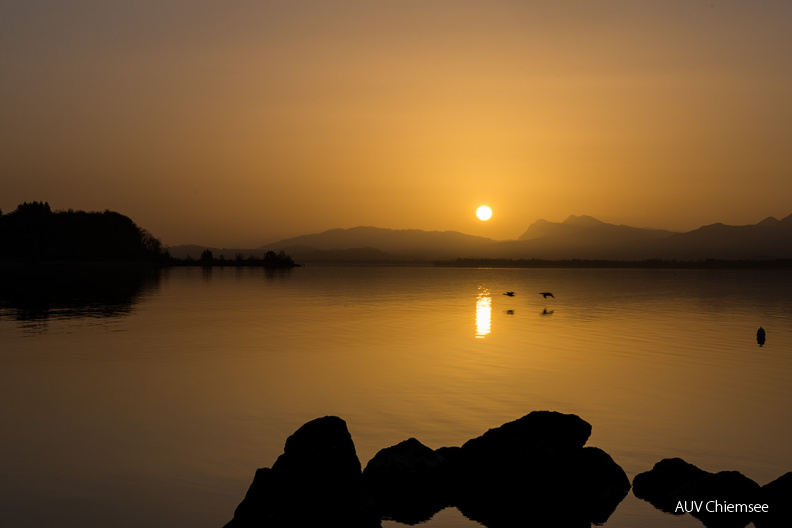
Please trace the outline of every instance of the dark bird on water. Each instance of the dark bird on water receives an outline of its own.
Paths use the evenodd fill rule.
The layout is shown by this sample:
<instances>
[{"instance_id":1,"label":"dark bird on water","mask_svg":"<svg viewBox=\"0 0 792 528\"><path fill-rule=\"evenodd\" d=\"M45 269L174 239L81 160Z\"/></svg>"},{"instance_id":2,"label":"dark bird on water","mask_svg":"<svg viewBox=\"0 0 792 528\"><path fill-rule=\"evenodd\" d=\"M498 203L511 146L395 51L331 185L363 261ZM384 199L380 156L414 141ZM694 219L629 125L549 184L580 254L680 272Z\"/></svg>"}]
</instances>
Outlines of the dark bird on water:
<instances>
[{"instance_id":1,"label":"dark bird on water","mask_svg":"<svg viewBox=\"0 0 792 528\"><path fill-rule=\"evenodd\" d=\"M761 327L757 330L756 338L757 336L757 342L761 348L765 342L766 340L766 334L765 330Z\"/></svg>"},{"instance_id":2,"label":"dark bird on water","mask_svg":"<svg viewBox=\"0 0 792 528\"><path fill-rule=\"evenodd\" d=\"M509 292L506 292L502 295L506 295L511 297L515 295L515 292L511 291L507 291Z\"/></svg>"},{"instance_id":3,"label":"dark bird on water","mask_svg":"<svg viewBox=\"0 0 792 528\"><path fill-rule=\"evenodd\" d=\"M554 298L554 295L550 292L540 292L540 295L543 295L544 298L550 297Z\"/></svg>"}]
</instances>

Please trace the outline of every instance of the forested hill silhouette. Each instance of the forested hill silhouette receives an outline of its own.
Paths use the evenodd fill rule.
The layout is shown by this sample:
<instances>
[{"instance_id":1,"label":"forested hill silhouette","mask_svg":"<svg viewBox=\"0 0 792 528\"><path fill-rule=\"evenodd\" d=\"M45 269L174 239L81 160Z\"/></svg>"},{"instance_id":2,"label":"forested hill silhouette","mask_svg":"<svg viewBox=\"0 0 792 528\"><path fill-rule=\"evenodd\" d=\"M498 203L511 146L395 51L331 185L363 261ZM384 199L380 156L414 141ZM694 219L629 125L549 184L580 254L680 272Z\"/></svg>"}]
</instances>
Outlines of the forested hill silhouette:
<instances>
[{"instance_id":1,"label":"forested hill silhouette","mask_svg":"<svg viewBox=\"0 0 792 528\"><path fill-rule=\"evenodd\" d=\"M305 235L283 240L263 246L284 250L296 258L309 261L338 259L344 261L375 260L388 260L401 261L415 259L427 260L480 254L482 249L496 243L496 240L452 231L426 231L415 229L390 229L367 226L360 226L347 229L331 229L318 234Z\"/></svg>"},{"instance_id":2,"label":"forested hill silhouette","mask_svg":"<svg viewBox=\"0 0 792 528\"><path fill-rule=\"evenodd\" d=\"M103 212L65 211L52 211L48 202L23 202L12 213L4 214L0 211L0 261L145 261L154 262L167 260L167 252L163 250L162 243L149 232L139 227L129 218L119 213L107 210Z\"/></svg>"}]
</instances>

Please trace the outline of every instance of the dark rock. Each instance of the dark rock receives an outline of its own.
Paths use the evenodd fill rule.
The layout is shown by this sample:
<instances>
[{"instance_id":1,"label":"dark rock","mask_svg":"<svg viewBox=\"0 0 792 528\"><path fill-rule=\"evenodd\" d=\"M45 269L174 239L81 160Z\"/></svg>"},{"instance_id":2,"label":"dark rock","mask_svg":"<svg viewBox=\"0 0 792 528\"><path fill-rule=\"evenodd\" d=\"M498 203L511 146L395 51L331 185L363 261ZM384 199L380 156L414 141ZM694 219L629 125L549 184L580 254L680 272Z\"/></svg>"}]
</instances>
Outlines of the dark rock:
<instances>
[{"instance_id":1,"label":"dark rock","mask_svg":"<svg viewBox=\"0 0 792 528\"><path fill-rule=\"evenodd\" d=\"M352 440L343 420L335 417L320 418L304 425L288 438L284 452L271 467L258 470L245 498L225 528L310 527L366 528L380 526L381 516L412 525L427 520L443 507L456 506L464 515L491 528L521 525L548 525L571 528L589 528L592 523L604 523L630 489L630 482L623 470L601 449L584 446L591 432L591 426L579 417L550 411L538 411L493 429L459 447L444 447L434 450L412 438L376 453L362 474Z\"/></svg>"},{"instance_id":2,"label":"dark rock","mask_svg":"<svg viewBox=\"0 0 792 528\"><path fill-rule=\"evenodd\" d=\"M545 492L552 494L559 488L565 488L568 474L574 472L574 461L591 433L591 426L577 416L545 411L535 411L517 420L507 423L465 443L454 457L455 480L463 480L467 490L478 488L481 483L488 490L476 490L475 494L486 493L501 485L511 486L512 477L516 477L524 491L535 488L532 493L541 494Z\"/></svg>"},{"instance_id":3,"label":"dark rock","mask_svg":"<svg viewBox=\"0 0 792 528\"><path fill-rule=\"evenodd\" d=\"M470 440L461 447L466 458L471 459L479 456L484 459L495 456L503 458L528 453L534 454L539 452L554 453L567 451L583 447L591 434L591 425L577 416L551 411L534 411L519 419L489 430L481 436Z\"/></svg>"},{"instance_id":4,"label":"dark rock","mask_svg":"<svg viewBox=\"0 0 792 528\"><path fill-rule=\"evenodd\" d=\"M585 447L570 452L563 456L529 456L510 465L505 465L486 473L474 473L476 480L460 479L463 489L458 495L457 505L466 516L489 527L524 525L583 526L587 527L594 523L604 523L610 516L629 491L631 482L623 470L607 453L596 447Z\"/></svg>"},{"instance_id":5,"label":"dark rock","mask_svg":"<svg viewBox=\"0 0 792 528\"><path fill-rule=\"evenodd\" d=\"M584 447L571 461L572 470L567 476L567 482L570 489L569 495L576 497L584 506L584 510L588 512L588 516L593 523L602 524L607 520L627 494L631 487L630 481L623 469L604 451L595 447Z\"/></svg>"},{"instance_id":6,"label":"dark rock","mask_svg":"<svg viewBox=\"0 0 792 528\"><path fill-rule=\"evenodd\" d=\"M788 472L777 479L763 486L760 491L760 503L768 504L768 512L755 515L753 520L757 528L764 528L787 527L792 526L792 482L792 472Z\"/></svg>"},{"instance_id":7,"label":"dark rock","mask_svg":"<svg viewBox=\"0 0 792 528\"><path fill-rule=\"evenodd\" d=\"M396 445L380 450L369 462L363 472L363 477L366 488L375 500L382 516L404 523L415 524L429 520L436 513L449 504L447 474L448 461L443 457L413 437Z\"/></svg>"},{"instance_id":8,"label":"dark rock","mask_svg":"<svg viewBox=\"0 0 792 528\"><path fill-rule=\"evenodd\" d=\"M666 512L683 514L675 510L680 497L681 490L689 483L707 476L709 473L679 458L662 459L653 466L652 470L636 475L633 480L633 492L636 497L647 501L657 508ZM683 500L689 500L686 496Z\"/></svg>"},{"instance_id":9,"label":"dark rock","mask_svg":"<svg viewBox=\"0 0 792 528\"><path fill-rule=\"evenodd\" d=\"M735 512L717 511L717 505L711 502L737 504L756 504L760 502L760 488L758 484L736 471L724 471L717 473L711 473L703 470L678 458L661 460L650 471L636 475L633 481L633 491L636 497L646 500L661 510L677 514L690 513L701 520L706 527L742 528L750 522L752 514L745 512Z\"/></svg>"},{"instance_id":10,"label":"dark rock","mask_svg":"<svg viewBox=\"0 0 792 528\"><path fill-rule=\"evenodd\" d=\"M226 528L232 528L254 526L267 526L268 518L273 513L264 507L266 501L276 493L277 488L273 480L271 473L271 469L266 467L257 469L252 483L249 488L243 500L235 510L234 517L230 522L225 525Z\"/></svg>"},{"instance_id":11,"label":"dark rock","mask_svg":"<svg viewBox=\"0 0 792 528\"><path fill-rule=\"evenodd\" d=\"M287 439L284 452L270 468L259 469L244 499L237 508L233 518L225 528L268 527L293 527L316 526L346 528L380 527L380 523L374 502L363 489L360 463L357 457L353 441L344 421L336 417L329 416L306 423Z\"/></svg>"},{"instance_id":12,"label":"dark rock","mask_svg":"<svg viewBox=\"0 0 792 528\"><path fill-rule=\"evenodd\" d=\"M782 503L787 506L792 504L792 472L788 472L777 479L767 484L761 488L761 493L764 501L773 504L777 501L786 501Z\"/></svg>"},{"instance_id":13,"label":"dark rock","mask_svg":"<svg viewBox=\"0 0 792 528\"><path fill-rule=\"evenodd\" d=\"M345 422L338 417L327 416L310 421L302 426L286 440L284 452L273 465L272 471L280 477L282 484L291 484L299 487L308 486L324 487L330 484L345 486L358 484L361 474L361 465L355 451L354 444Z\"/></svg>"},{"instance_id":14,"label":"dark rock","mask_svg":"<svg viewBox=\"0 0 792 528\"><path fill-rule=\"evenodd\" d=\"M722 471L692 482L682 489L682 493L693 500L705 502L715 500L719 503L740 504L755 504L759 502L760 486L752 480L736 471ZM743 513L731 512L709 512L708 510L716 505L705 506L704 511L690 513L695 517L699 518L707 527L718 528L742 528L749 523L753 515L747 512Z\"/></svg>"},{"instance_id":15,"label":"dark rock","mask_svg":"<svg viewBox=\"0 0 792 528\"><path fill-rule=\"evenodd\" d=\"M417 487L428 487L433 485L438 479L446 462L445 458L440 455L414 438L410 438L394 446L382 449L370 460L363 472L364 478L369 486L391 488L395 489L404 486Z\"/></svg>"},{"instance_id":16,"label":"dark rock","mask_svg":"<svg viewBox=\"0 0 792 528\"><path fill-rule=\"evenodd\" d=\"M562 484L564 469L571 455L580 450L590 436L591 426L577 416L548 411L535 411L519 419L489 430L479 437L469 440L456 452L451 455L453 480L462 487L458 492L477 495L496 493L499 486L511 483L513 476L519 480L524 491L535 488L531 493L552 492Z\"/></svg>"},{"instance_id":17,"label":"dark rock","mask_svg":"<svg viewBox=\"0 0 792 528\"><path fill-rule=\"evenodd\" d=\"M630 482L623 470L602 450L584 446L591 432L591 426L577 416L545 411L537 411L495 429L467 442L457 451L437 451L447 455L456 504L465 515L490 527L524 524L528 522L568 526L589 526L591 522L604 522L630 490Z\"/></svg>"},{"instance_id":18,"label":"dark rock","mask_svg":"<svg viewBox=\"0 0 792 528\"><path fill-rule=\"evenodd\" d=\"M441 447L435 450L438 455L443 457L449 465L453 466L460 460L461 454L461 447L457 446L450 446L448 447Z\"/></svg>"}]
</instances>

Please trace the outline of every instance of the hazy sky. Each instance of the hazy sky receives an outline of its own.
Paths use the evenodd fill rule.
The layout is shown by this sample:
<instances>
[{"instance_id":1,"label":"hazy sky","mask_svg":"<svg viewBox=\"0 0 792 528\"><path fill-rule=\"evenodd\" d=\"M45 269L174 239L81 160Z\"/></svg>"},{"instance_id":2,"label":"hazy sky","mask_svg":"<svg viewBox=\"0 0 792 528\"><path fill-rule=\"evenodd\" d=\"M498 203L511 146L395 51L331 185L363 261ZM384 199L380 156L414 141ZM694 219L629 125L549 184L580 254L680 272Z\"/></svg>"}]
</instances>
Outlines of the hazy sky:
<instances>
[{"instance_id":1,"label":"hazy sky","mask_svg":"<svg viewBox=\"0 0 792 528\"><path fill-rule=\"evenodd\" d=\"M171 246L183 243L251 247L291 236L360 225L459 231L502 239L516 238L537 218L560 222L571 214L587 214L608 222L684 230L715 222L745 224L792 214L792 3L787 1L607 0L555 1L105 0L1 0L0 5L0 208L8 213L21 201L47 200L54 209L114 210L127 215ZM484 224L473 214L478 205L490 204L495 216Z\"/></svg>"}]
</instances>

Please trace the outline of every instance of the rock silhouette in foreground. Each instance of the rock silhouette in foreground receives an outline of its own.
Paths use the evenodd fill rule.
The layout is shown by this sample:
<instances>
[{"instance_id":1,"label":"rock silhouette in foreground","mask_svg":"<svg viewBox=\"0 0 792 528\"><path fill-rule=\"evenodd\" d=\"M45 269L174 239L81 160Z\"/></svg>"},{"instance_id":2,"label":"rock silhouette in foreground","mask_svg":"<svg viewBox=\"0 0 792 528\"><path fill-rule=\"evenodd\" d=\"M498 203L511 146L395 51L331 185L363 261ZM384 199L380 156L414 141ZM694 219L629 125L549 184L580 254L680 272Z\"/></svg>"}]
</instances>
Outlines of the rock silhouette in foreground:
<instances>
[{"instance_id":1,"label":"rock silhouette in foreground","mask_svg":"<svg viewBox=\"0 0 792 528\"><path fill-rule=\"evenodd\" d=\"M633 492L636 497L646 500L662 511L681 515L687 512L702 521L705 526L712 528L741 528L752 522L759 528L792 526L792 474L788 473L763 487L737 471L707 472L679 458L662 459L649 471L636 475L633 481ZM745 506L733 506L733 512L726 509L728 504ZM768 506L763 509L759 507L764 504ZM739 511L750 509L755 511Z\"/></svg>"},{"instance_id":2,"label":"rock silhouette in foreground","mask_svg":"<svg viewBox=\"0 0 792 528\"><path fill-rule=\"evenodd\" d=\"M770 510L767 515L756 516L753 520L756 528L788 527L792 525L792 491L792 472L788 472L777 479L761 487L761 497L762 501L768 504Z\"/></svg>"},{"instance_id":3,"label":"rock silhouette in foreground","mask_svg":"<svg viewBox=\"0 0 792 528\"><path fill-rule=\"evenodd\" d=\"M363 472L365 486L375 499L382 517L390 518L403 523L414 524L430 519L433 515L451 503L448 484L449 466L447 459L413 437L396 445L380 450L369 462Z\"/></svg>"},{"instance_id":4,"label":"rock silhouette in foreground","mask_svg":"<svg viewBox=\"0 0 792 528\"><path fill-rule=\"evenodd\" d=\"M535 523L568 527L589 527L592 523L603 523L630 490L630 482L623 470L601 449L584 446L591 432L591 426L577 416L548 411L535 411L519 419L490 430L458 447L444 447L434 450L412 438L377 452L362 473L345 423L340 418L327 417L308 422L287 440L285 451L271 468L258 469L249 491L226 528L306 526L332 526L359 527L380 526L380 517L411 524L427 520L446 506L456 506L466 516L491 528Z\"/></svg>"},{"instance_id":5,"label":"rock silhouette in foreground","mask_svg":"<svg viewBox=\"0 0 792 528\"><path fill-rule=\"evenodd\" d=\"M591 432L591 425L576 416L547 411L535 411L519 419L490 430L460 447L443 447L434 451L413 439L380 451L369 463L363 473L366 486L385 515L396 520L413 523L427 520L444 506L456 506L468 517L492 528L527 523L549 523L559 526L589 526L593 522L604 522L630 489L630 482L623 470L601 449L584 446Z\"/></svg>"},{"instance_id":6,"label":"rock silhouette in foreground","mask_svg":"<svg viewBox=\"0 0 792 528\"><path fill-rule=\"evenodd\" d=\"M362 486L361 467L351 436L344 421L338 417L326 416L306 423L287 439L284 452L270 468L258 469L244 500L239 504L231 521L226 524L226 528L271 527L304 527L317 526L337 528L360 528L377 527L381 525L375 505Z\"/></svg>"}]
</instances>

